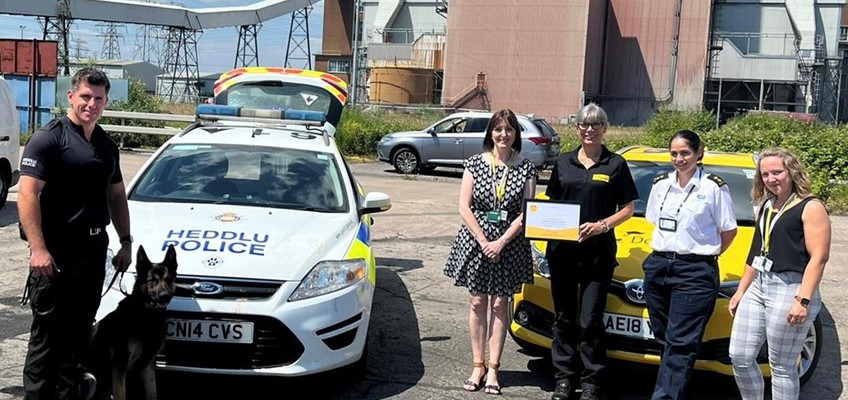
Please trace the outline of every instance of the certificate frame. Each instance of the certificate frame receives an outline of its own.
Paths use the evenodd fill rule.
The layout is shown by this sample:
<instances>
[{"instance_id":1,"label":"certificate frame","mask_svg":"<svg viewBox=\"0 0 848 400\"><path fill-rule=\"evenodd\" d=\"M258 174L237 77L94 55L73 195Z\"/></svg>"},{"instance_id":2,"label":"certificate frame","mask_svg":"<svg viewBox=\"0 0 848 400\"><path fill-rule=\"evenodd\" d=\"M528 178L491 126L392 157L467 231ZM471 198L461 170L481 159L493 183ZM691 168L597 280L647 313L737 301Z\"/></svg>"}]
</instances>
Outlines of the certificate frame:
<instances>
[{"instance_id":1,"label":"certificate frame","mask_svg":"<svg viewBox=\"0 0 848 400\"><path fill-rule=\"evenodd\" d=\"M524 235L527 239L540 240L578 241L579 233L581 206L579 202L573 201L548 200L544 199L524 198L523 216Z\"/></svg>"}]
</instances>

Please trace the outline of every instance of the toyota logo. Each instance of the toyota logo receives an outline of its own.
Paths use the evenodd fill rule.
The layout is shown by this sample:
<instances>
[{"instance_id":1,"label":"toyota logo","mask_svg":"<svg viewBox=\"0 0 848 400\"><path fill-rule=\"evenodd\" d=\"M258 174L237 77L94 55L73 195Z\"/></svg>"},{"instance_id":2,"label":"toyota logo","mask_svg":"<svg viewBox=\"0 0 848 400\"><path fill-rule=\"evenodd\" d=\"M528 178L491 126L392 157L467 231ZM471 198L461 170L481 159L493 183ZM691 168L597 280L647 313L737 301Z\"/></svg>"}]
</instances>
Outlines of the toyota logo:
<instances>
[{"instance_id":1,"label":"toyota logo","mask_svg":"<svg viewBox=\"0 0 848 400\"><path fill-rule=\"evenodd\" d=\"M645 298L644 281L641 279L633 279L624 283L626 297L631 301L635 303L641 304L645 304Z\"/></svg>"},{"instance_id":2,"label":"toyota logo","mask_svg":"<svg viewBox=\"0 0 848 400\"><path fill-rule=\"evenodd\" d=\"M200 295L204 295L208 296L220 294L224 291L224 287L219 284L211 282L196 282L191 287L195 294Z\"/></svg>"}]
</instances>

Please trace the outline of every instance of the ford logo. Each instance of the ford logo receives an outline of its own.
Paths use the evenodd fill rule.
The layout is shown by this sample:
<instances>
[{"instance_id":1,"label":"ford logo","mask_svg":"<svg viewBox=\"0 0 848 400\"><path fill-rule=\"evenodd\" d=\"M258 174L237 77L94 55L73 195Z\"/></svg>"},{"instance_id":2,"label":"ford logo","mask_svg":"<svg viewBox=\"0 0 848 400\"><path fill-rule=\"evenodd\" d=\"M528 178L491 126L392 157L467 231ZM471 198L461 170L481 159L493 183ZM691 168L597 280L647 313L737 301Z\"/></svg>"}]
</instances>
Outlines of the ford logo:
<instances>
[{"instance_id":1,"label":"ford logo","mask_svg":"<svg viewBox=\"0 0 848 400\"><path fill-rule=\"evenodd\" d=\"M200 295L204 295L208 296L220 294L224 291L224 287L219 284L211 282L196 282L191 287L195 294Z\"/></svg>"},{"instance_id":2,"label":"ford logo","mask_svg":"<svg viewBox=\"0 0 848 400\"><path fill-rule=\"evenodd\" d=\"M645 298L644 281L641 279L633 279L624 283L626 297L631 301L635 303L642 304L646 304Z\"/></svg>"}]
</instances>

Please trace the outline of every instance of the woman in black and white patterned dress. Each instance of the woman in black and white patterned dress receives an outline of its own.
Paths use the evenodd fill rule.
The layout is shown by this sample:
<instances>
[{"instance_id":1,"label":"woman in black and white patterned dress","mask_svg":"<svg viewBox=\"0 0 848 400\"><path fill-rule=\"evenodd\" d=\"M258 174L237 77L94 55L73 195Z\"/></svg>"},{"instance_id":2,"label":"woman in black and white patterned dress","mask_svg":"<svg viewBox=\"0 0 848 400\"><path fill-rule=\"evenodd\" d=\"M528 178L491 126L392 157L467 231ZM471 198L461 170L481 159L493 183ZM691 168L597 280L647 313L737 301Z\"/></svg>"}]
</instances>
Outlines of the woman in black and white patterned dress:
<instances>
[{"instance_id":1,"label":"woman in black and white patterned dress","mask_svg":"<svg viewBox=\"0 0 848 400\"><path fill-rule=\"evenodd\" d=\"M476 391L482 387L489 394L501 394L497 373L508 325L509 297L518 291L523 283L533 282L530 241L523 237L523 198L534 196L537 172L532 162L520 156L521 147L520 126L512 110L503 110L494 114L488 124L483 145L483 153L470 157L465 163L459 201L460 214L464 223L457 234L443 273L455 280L455 285L467 287L471 295L469 323L472 347L473 372L463 386L466 391ZM484 362L487 337L489 354L488 373ZM490 308L492 321L487 321Z\"/></svg>"}]
</instances>

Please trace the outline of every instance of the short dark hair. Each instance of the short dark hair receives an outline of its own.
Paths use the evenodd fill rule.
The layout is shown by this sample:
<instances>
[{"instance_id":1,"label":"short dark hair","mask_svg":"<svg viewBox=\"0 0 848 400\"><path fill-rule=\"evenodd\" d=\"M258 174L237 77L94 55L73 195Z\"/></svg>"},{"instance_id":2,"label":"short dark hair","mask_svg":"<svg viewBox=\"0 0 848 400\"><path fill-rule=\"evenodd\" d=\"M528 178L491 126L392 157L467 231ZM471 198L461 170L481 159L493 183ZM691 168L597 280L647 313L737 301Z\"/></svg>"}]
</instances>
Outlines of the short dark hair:
<instances>
[{"instance_id":1,"label":"short dark hair","mask_svg":"<svg viewBox=\"0 0 848 400\"><path fill-rule=\"evenodd\" d=\"M514 112L509 109L503 109L493 114L489 121L483 143L483 149L486 151L492 151L494 148L494 142L492 138L492 133L495 128L501 121L505 121L515 130L516 134L515 139L511 147L515 152L520 153L522 148L521 131L521 127Z\"/></svg>"},{"instance_id":2,"label":"short dark hair","mask_svg":"<svg viewBox=\"0 0 848 400\"><path fill-rule=\"evenodd\" d=\"M71 83L71 90L74 91L78 90L81 83L84 82L92 86L105 87L107 94L109 93L111 86L108 76L103 71L90 67L84 67L77 71L72 78Z\"/></svg>"},{"instance_id":3,"label":"short dark hair","mask_svg":"<svg viewBox=\"0 0 848 400\"><path fill-rule=\"evenodd\" d=\"M703 147L700 136L696 133L690 130L681 130L677 132L669 139L668 146L670 149L671 142L678 138L684 140L693 152L696 153ZM703 153L698 159L699 162L703 159Z\"/></svg>"}]
</instances>

